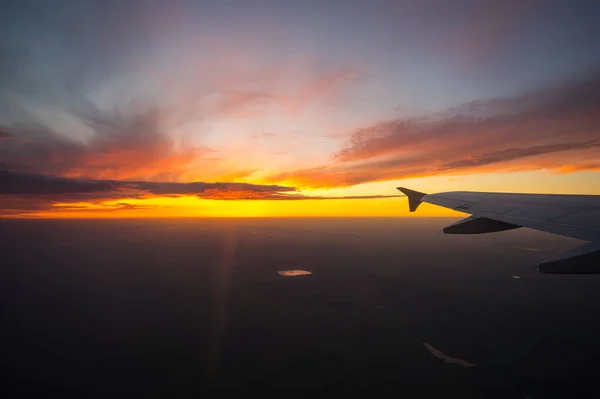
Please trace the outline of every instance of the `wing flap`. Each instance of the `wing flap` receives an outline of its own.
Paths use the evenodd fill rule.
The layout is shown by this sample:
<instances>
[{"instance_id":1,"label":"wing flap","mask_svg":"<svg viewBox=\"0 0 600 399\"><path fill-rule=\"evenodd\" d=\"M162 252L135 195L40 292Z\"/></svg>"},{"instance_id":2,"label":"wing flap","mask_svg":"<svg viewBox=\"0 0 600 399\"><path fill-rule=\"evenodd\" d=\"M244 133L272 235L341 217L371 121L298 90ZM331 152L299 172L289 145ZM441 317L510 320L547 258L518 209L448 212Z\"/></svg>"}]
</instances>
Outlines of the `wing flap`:
<instances>
[{"instance_id":1,"label":"wing flap","mask_svg":"<svg viewBox=\"0 0 600 399\"><path fill-rule=\"evenodd\" d=\"M541 221L549 221L561 217L574 211L570 208L550 207L541 207L525 205L516 207L503 214L505 216L529 219Z\"/></svg>"},{"instance_id":2,"label":"wing flap","mask_svg":"<svg viewBox=\"0 0 600 399\"><path fill-rule=\"evenodd\" d=\"M471 210L481 211L493 213L498 214L502 214L511 210L519 206L514 204L508 203L504 203L496 201L478 201L480 202L475 202L469 205L466 209Z\"/></svg>"}]
</instances>

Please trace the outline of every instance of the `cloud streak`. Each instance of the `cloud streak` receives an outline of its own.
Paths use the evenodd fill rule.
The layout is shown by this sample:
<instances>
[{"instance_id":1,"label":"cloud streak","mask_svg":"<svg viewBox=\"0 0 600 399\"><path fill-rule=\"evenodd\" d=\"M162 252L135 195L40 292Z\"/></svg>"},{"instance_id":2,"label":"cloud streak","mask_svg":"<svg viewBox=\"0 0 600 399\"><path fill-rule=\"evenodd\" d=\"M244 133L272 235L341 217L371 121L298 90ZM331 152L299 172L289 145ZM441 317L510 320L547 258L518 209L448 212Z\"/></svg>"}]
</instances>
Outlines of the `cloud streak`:
<instances>
[{"instance_id":1,"label":"cloud streak","mask_svg":"<svg viewBox=\"0 0 600 399\"><path fill-rule=\"evenodd\" d=\"M361 183L444 174L459 174L493 172L512 170L542 170L568 171L600 169L600 73L596 73L586 79L575 81L510 98L471 102L428 117L391 120L356 130L341 150L334 155L332 165L281 173L271 176L267 181L287 182L301 186L317 187L349 186Z\"/></svg>"},{"instance_id":2,"label":"cloud streak","mask_svg":"<svg viewBox=\"0 0 600 399\"><path fill-rule=\"evenodd\" d=\"M127 199L146 199L156 197L171 197L194 196L200 199L233 201L238 200L322 200L345 199L369 199L399 197L401 195L380 195L335 197L302 195L296 188L287 186L224 182L187 182L189 183L82 179L35 174L0 169L0 214L6 215L47 210L75 211L79 209L88 210L88 204L102 205L99 210L140 209L145 206L132 205L126 202ZM108 205L103 203L121 199L125 201Z\"/></svg>"},{"instance_id":3,"label":"cloud streak","mask_svg":"<svg viewBox=\"0 0 600 399\"><path fill-rule=\"evenodd\" d=\"M6 195L60 195L83 194L114 193L120 190L134 190L142 194L148 194L164 196L175 195L195 195L202 196L206 191L215 190L223 192L253 192L266 195L276 193L297 191L297 188L275 185L257 185L245 183L205 182L191 182L187 183L165 182L133 181L86 179L82 179L18 172L5 170L0 172L0 178L1 194Z\"/></svg>"}]
</instances>

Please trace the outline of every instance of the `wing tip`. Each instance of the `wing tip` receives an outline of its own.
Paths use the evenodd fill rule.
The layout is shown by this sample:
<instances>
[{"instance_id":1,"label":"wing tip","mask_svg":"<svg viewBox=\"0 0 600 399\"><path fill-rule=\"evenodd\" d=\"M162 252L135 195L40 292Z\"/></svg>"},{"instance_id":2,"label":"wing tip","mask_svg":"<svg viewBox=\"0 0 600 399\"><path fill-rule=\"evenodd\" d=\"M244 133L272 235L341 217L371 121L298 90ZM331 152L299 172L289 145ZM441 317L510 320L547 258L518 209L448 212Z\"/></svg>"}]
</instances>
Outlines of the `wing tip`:
<instances>
[{"instance_id":1,"label":"wing tip","mask_svg":"<svg viewBox=\"0 0 600 399\"><path fill-rule=\"evenodd\" d=\"M409 201L409 211L412 212L416 211L416 210L421 203L423 198L426 194L418 191L413 190L403 187L397 187L397 189L407 196Z\"/></svg>"}]
</instances>

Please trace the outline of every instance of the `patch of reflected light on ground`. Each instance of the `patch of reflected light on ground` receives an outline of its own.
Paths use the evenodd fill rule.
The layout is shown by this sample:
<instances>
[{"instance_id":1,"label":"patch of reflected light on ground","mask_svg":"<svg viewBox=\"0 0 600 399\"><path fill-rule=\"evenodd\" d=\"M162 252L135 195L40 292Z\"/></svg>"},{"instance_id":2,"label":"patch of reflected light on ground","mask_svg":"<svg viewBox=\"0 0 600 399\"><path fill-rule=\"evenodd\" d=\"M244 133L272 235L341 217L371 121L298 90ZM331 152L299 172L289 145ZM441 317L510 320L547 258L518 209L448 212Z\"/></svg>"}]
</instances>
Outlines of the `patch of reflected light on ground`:
<instances>
[{"instance_id":1,"label":"patch of reflected light on ground","mask_svg":"<svg viewBox=\"0 0 600 399\"><path fill-rule=\"evenodd\" d=\"M458 358L453 358L443 353L439 350L435 348L431 345L427 343L422 344L430 351L432 355L438 358L443 360L447 363L454 363L462 366L463 367L469 368L470 367L474 367L474 364Z\"/></svg>"},{"instance_id":2,"label":"patch of reflected light on ground","mask_svg":"<svg viewBox=\"0 0 600 399\"><path fill-rule=\"evenodd\" d=\"M284 270L282 271L278 271L277 273L283 276L291 277L296 276L306 275L310 275L313 273L312 272L304 270Z\"/></svg>"},{"instance_id":3,"label":"patch of reflected light on ground","mask_svg":"<svg viewBox=\"0 0 600 399\"><path fill-rule=\"evenodd\" d=\"M520 248L521 250L525 251L529 251L540 252L545 250L538 248Z\"/></svg>"}]
</instances>

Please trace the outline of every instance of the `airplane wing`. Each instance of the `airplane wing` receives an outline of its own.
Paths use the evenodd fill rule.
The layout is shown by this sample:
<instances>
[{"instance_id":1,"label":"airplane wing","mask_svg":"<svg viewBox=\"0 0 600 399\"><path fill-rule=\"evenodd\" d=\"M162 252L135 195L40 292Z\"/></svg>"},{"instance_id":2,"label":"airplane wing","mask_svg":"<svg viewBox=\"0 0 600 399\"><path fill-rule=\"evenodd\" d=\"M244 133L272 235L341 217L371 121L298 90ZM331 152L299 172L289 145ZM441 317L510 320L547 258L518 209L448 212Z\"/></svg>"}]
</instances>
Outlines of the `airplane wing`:
<instances>
[{"instance_id":1,"label":"airplane wing","mask_svg":"<svg viewBox=\"0 0 600 399\"><path fill-rule=\"evenodd\" d=\"M414 212L421 203L425 202L466 213L470 216L442 229L447 234L477 234L504 231L524 227L584 240L588 243L563 253L559 258L546 261L539 265L539 271L545 273L600 273L600 195L517 194L509 193L467 192L447 192L432 194L427 194L401 187L396 188L408 197L410 211Z\"/></svg>"}]
</instances>

